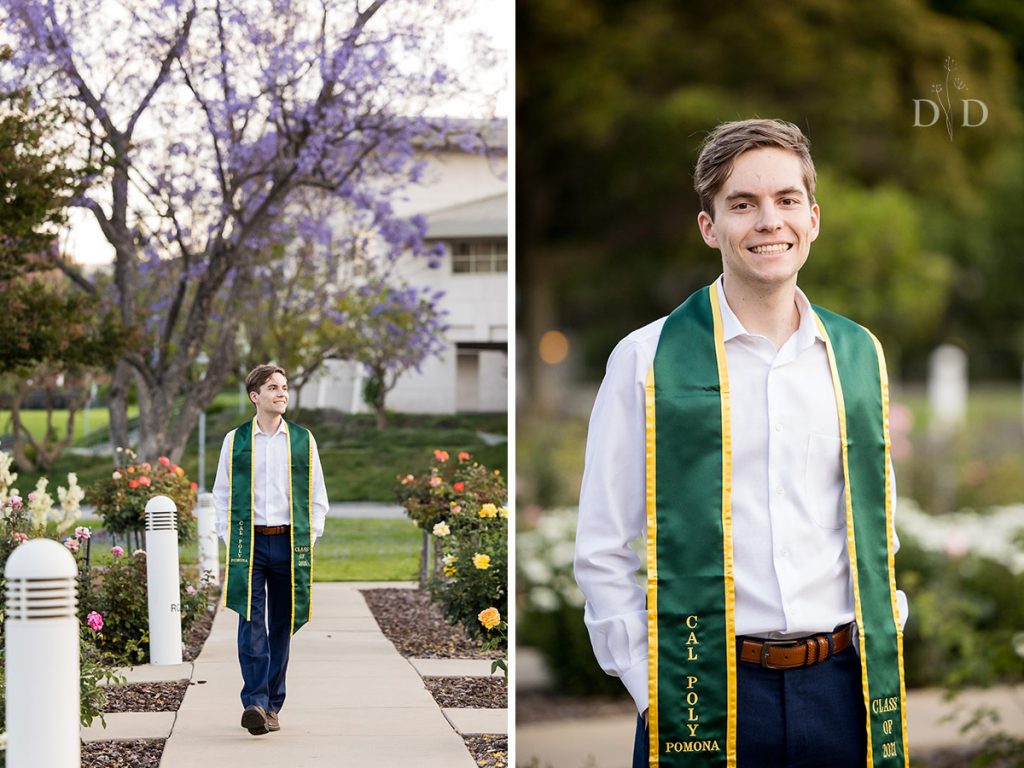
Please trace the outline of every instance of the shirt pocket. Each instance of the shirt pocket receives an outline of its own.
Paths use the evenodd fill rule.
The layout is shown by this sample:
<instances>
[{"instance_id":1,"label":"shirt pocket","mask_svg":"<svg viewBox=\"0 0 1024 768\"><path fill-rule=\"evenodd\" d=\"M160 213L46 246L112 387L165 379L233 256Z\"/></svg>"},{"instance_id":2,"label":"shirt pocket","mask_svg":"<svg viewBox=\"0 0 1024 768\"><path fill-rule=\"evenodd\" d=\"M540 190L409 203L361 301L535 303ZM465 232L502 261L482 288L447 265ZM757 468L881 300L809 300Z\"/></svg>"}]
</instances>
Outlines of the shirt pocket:
<instances>
[{"instance_id":1,"label":"shirt pocket","mask_svg":"<svg viewBox=\"0 0 1024 768\"><path fill-rule=\"evenodd\" d=\"M806 501L812 517L816 524L825 529L836 530L844 528L846 521L844 498L844 480L842 468L841 439L828 435L811 433L808 439L805 472L805 481Z\"/></svg>"}]
</instances>

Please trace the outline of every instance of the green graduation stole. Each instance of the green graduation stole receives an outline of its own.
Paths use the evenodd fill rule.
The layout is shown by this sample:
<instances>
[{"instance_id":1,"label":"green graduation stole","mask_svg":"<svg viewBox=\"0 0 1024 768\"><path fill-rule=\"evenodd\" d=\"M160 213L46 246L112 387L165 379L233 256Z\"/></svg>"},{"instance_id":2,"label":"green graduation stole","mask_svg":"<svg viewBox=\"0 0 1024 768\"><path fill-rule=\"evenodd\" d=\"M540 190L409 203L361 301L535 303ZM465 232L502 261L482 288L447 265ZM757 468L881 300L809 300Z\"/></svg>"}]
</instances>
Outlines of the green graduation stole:
<instances>
[{"instance_id":1,"label":"green graduation stole","mask_svg":"<svg viewBox=\"0 0 1024 768\"><path fill-rule=\"evenodd\" d=\"M252 452L255 419L236 428L231 440L228 472L229 486L228 537L224 589L224 604L249 620L251 615L251 570L253 554L253 522L254 476ZM311 618L311 571L312 527L311 523L312 451L313 444L308 430L294 423L285 421L289 450L289 500L292 600L291 635Z\"/></svg>"},{"instance_id":2,"label":"green graduation stole","mask_svg":"<svg viewBox=\"0 0 1024 768\"><path fill-rule=\"evenodd\" d=\"M714 286L697 291L667 318L646 384L646 474L649 652L649 766L736 766L736 658L731 498L732 450L729 385L718 291ZM845 489L847 539L854 593L867 731L867 767L908 766L902 639L896 604L892 530L892 491L889 482L888 382L880 344L867 330L842 316L814 307L819 327L825 337L839 416Z\"/></svg>"}]
</instances>

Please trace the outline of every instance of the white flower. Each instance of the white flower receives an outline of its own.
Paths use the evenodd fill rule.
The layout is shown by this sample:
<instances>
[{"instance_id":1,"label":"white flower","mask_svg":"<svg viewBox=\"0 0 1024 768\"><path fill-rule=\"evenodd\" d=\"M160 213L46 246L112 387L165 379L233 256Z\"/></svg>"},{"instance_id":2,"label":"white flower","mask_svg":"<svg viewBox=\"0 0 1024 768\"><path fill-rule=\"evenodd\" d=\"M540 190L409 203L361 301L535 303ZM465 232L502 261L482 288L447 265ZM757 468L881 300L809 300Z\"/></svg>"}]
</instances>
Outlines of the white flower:
<instances>
[{"instance_id":1,"label":"white flower","mask_svg":"<svg viewBox=\"0 0 1024 768\"><path fill-rule=\"evenodd\" d=\"M58 496L64 516L59 521L57 527L58 532L63 532L71 527L81 517L80 504L85 494L83 489L78 485L76 473L68 473L68 488L58 487Z\"/></svg>"},{"instance_id":2,"label":"white flower","mask_svg":"<svg viewBox=\"0 0 1024 768\"><path fill-rule=\"evenodd\" d=\"M45 526L46 520L50 514L53 507L53 498L45 491L48 484L48 479L42 476L38 481L34 491L29 495L28 510L32 526L36 528L41 528Z\"/></svg>"},{"instance_id":3,"label":"white flower","mask_svg":"<svg viewBox=\"0 0 1024 768\"><path fill-rule=\"evenodd\" d=\"M449 527L445 521L441 521L434 526L432 530L433 535L440 537L448 536L451 532Z\"/></svg>"},{"instance_id":4,"label":"white flower","mask_svg":"<svg viewBox=\"0 0 1024 768\"><path fill-rule=\"evenodd\" d=\"M457 556L450 554L446 554L442 559L443 564L446 566L450 566L454 564L457 560Z\"/></svg>"}]
</instances>

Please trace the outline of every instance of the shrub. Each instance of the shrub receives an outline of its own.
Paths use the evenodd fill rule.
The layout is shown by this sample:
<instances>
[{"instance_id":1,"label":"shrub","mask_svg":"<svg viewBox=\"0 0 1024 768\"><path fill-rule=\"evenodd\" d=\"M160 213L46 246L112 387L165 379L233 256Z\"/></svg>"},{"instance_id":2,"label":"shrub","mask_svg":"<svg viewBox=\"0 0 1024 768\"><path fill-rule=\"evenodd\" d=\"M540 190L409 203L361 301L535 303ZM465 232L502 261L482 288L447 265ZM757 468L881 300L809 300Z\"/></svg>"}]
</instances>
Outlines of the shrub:
<instances>
[{"instance_id":1,"label":"shrub","mask_svg":"<svg viewBox=\"0 0 1024 768\"><path fill-rule=\"evenodd\" d=\"M507 498L506 484L499 470L489 470L486 466L474 461L468 452L458 452L454 461L448 451L434 450L434 464L428 471L417 476L410 474L399 476L394 490L399 502L404 506L406 513L423 531L432 532L434 526L448 518L456 505L470 512L475 512L481 505L489 502L499 504Z\"/></svg>"},{"instance_id":2,"label":"shrub","mask_svg":"<svg viewBox=\"0 0 1024 768\"><path fill-rule=\"evenodd\" d=\"M183 468L174 464L166 457L160 457L156 465L146 462L125 464L117 467L110 476L97 481L86 491L86 500L95 505L97 512L103 519L107 530L114 534L143 531L145 527L145 505L155 495L166 495L176 503L178 515L178 536L180 543L194 538L196 524L192 512L196 499L197 484L188 480ZM130 459L135 458L129 450L121 454Z\"/></svg>"},{"instance_id":3,"label":"shrub","mask_svg":"<svg viewBox=\"0 0 1024 768\"><path fill-rule=\"evenodd\" d=\"M137 549L133 554L117 557L109 567L94 569L91 578L83 582L79 606L80 616L84 625L88 624L90 613L98 613L102 620L102 627L94 631L93 642L104 655L121 663L132 665L149 662L147 565L145 552ZM180 613L183 634L188 632L194 622L204 614L207 605L206 584L194 587L183 578L181 582Z\"/></svg>"},{"instance_id":4,"label":"shrub","mask_svg":"<svg viewBox=\"0 0 1024 768\"><path fill-rule=\"evenodd\" d=\"M625 695L625 689L619 680L604 673L596 661L584 621L584 599L575 582L572 567L577 514L575 509L560 509L542 513L536 528L517 533L517 587L520 602L517 623L517 642L534 647L540 652L550 673L554 689L566 694L589 695Z\"/></svg>"},{"instance_id":5,"label":"shrub","mask_svg":"<svg viewBox=\"0 0 1024 768\"><path fill-rule=\"evenodd\" d=\"M480 612L492 606L503 616L507 616L507 510L504 517L494 503L478 506L475 514L457 506L452 509L447 522L443 521L437 525L447 525L450 532L442 537L443 572L431 581L431 593L441 604L449 623L461 623L471 637L483 639L491 637L478 618Z\"/></svg>"},{"instance_id":6,"label":"shrub","mask_svg":"<svg viewBox=\"0 0 1024 768\"><path fill-rule=\"evenodd\" d=\"M440 603L449 622L461 623L471 637L494 639L495 635L485 629L477 618L481 611L493 606L503 617L507 612L507 549L508 531L507 488L500 471L490 469L476 461L466 452L457 452L454 457L447 451L435 449L430 470L418 476L410 474L399 477L395 490L407 513L420 528L434 536L437 566L443 565L430 584L431 595Z\"/></svg>"}]
</instances>

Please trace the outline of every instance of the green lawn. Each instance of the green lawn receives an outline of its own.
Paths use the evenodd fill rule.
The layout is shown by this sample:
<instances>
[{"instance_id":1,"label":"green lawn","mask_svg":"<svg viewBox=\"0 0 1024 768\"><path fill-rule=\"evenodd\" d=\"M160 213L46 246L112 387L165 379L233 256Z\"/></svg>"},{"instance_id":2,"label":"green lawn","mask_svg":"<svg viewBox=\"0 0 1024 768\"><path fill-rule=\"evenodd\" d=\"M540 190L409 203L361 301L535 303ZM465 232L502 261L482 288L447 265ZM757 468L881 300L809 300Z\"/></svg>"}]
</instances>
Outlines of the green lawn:
<instances>
[{"instance_id":1,"label":"green lawn","mask_svg":"<svg viewBox=\"0 0 1024 768\"><path fill-rule=\"evenodd\" d=\"M467 451L487 466L507 472L507 444L486 445L479 433L507 435L507 414L463 414L441 415L393 414L388 428L378 431L371 414L345 414L335 411L302 410L296 420L312 429L317 440L329 498L333 501L393 501L396 476L422 471L432 462L432 450L442 448L450 452ZM111 460L105 456L81 456L64 452L47 473L20 472L15 486L25 495L33 488L40 474L47 476L55 499L57 486L66 485L66 475L75 471L83 489L112 470ZM208 414L205 456L205 486L212 489L223 435L251 414L239 415L236 406L237 395L221 394ZM198 480L197 436L194 431L181 463L190 478ZM94 443L106 437L106 428L92 432L89 442Z\"/></svg>"},{"instance_id":2,"label":"green lawn","mask_svg":"<svg viewBox=\"0 0 1024 768\"><path fill-rule=\"evenodd\" d=\"M410 520L402 519L327 518L324 536L320 538L314 548L313 581L410 581L418 578L421 533ZM112 560L109 540L95 541L90 557L93 564L105 564ZM181 565L195 565L198 561L198 547L195 541L181 546L179 557ZM102 527L102 520L83 518L78 524L90 527L97 534ZM220 557L222 563L224 546L220 544Z\"/></svg>"},{"instance_id":3,"label":"green lawn","mask_svg":"<svg viewBox=\"0 0 1024 768\"><path fill-rule=\"evenodd\" d=\"M106 436L109 423L109 412L106 406L79 410L75 415L74 424L75 434L74 445L91 444L99 434ZM46 412L42 410L21 410L21 420L33 436L43 436L46 428ZM63 439L67 433L67 412L63 410L53 412L52 425L59 439ZM0 409L0 434L8 434L12 433L9 409ZM129 406L129 419L135 419L138 414L138 406ZM86 425L89 431L86 435Z\"/></svg>"}]
</instances>

